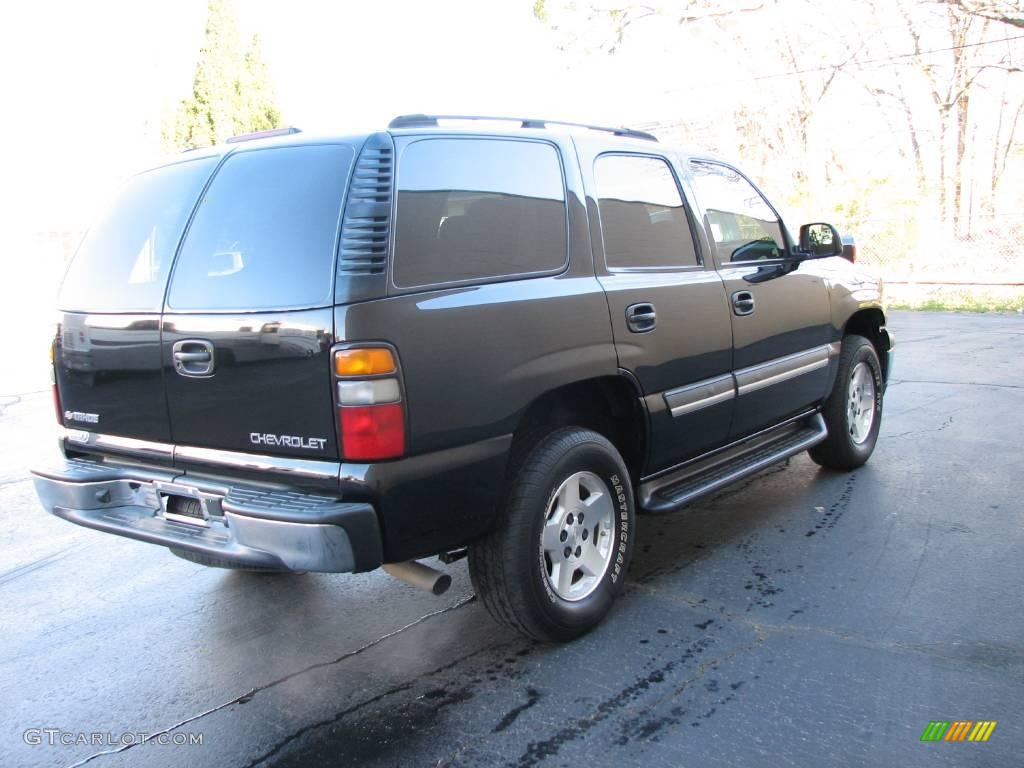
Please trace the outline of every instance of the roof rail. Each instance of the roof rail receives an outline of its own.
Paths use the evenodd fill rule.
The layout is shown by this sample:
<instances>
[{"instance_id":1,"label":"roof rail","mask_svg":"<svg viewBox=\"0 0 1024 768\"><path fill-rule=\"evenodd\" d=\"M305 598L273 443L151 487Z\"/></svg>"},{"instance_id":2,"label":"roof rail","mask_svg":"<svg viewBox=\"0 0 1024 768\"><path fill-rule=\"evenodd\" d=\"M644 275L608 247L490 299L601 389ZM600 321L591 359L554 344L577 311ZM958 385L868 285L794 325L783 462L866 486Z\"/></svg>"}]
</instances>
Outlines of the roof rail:
<instances>
[{"instance_id":1,"label":"roof rail","mask_svg":"<svg viewBox=\"0 0 1024 768\"><path fill-rule=\"evenodd\" d=\"M653 134L643 131L621 127L608 127L565 121L502 116L452 115L437 115L414 114L398 116L387 125L389 129L428 127L437 127L440 120L466 120L518 122L522 128L545 128L549 125L557 125L574 127L609 133L618 136L654 141L659 141Z\"/></svg>"},{"instance_id":2,"label":"roof rail","mask_svg":"<svg viewBox=\"0 0 1024 768\"><path fill-rule=\"evenodd\" d=\"M272 129L237 135L226 139L226 143L238 143L253 140L285 135L295 134L302 132L299 128L292 126L287 127Z\"/></svg>"}]
</instances>

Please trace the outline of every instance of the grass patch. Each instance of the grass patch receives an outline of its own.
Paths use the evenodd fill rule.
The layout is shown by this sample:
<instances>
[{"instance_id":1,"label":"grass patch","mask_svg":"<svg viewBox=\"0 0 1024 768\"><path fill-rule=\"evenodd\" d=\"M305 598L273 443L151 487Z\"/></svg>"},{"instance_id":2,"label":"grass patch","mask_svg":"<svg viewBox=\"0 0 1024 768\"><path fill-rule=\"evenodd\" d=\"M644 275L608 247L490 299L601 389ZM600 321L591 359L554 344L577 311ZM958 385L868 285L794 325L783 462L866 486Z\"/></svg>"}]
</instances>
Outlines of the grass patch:
<instances>
[{"instance_id":1,"label":"grass patch","mask_svg":"<svg viewBox=\"0 0 1024 768\"><path fill-rule=\"evenodd\" d=\"M972 286L954 285L932 286L886 284L887 308L920 311L944 311L986 313L991 312L1024 312L1024 288L1013 286Z\"/></svg>"}]
</instances>

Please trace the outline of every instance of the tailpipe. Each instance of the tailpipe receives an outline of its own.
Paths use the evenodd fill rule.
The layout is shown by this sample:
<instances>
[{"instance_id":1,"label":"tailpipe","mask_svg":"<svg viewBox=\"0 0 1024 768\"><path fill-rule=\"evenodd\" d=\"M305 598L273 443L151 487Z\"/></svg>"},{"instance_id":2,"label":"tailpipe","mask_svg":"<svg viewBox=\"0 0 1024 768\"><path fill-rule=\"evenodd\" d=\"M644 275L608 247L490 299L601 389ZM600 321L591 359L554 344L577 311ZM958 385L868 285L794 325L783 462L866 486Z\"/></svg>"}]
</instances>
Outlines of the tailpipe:
<instances>
[{"instance_id":1,"label":"tailpipe","mask_svg":"<svg viewBox=\"0 0 1024 768\"><path fill-rule=\"evenodd\" d=\"M451 576L415 560L405 562L385 564L381 568L392 576L420 589L430 592L436 596L444 594L451 585Z\"/></svg>"}]
</instances>

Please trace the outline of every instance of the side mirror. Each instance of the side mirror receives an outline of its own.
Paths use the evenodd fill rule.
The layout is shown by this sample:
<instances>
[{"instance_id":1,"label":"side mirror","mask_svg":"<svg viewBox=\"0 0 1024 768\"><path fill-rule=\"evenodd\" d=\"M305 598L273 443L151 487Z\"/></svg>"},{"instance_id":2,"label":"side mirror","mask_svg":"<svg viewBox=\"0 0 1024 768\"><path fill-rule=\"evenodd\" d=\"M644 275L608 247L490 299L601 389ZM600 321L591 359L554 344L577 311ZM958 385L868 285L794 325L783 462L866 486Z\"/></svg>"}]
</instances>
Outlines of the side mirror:
<instances>
[{"instance_id":1,"label":"side mirror","mask_svg":"<svg viewBox=\"0 0 1024 768\"><path fill-rule=\"evenodd\" d=\"M803 252L811 254L815 257L843 256L843 243L840 234L832 225L825 223L813 223L804 225L800 229L800 248Z\"/></svg>"}]
</instances>

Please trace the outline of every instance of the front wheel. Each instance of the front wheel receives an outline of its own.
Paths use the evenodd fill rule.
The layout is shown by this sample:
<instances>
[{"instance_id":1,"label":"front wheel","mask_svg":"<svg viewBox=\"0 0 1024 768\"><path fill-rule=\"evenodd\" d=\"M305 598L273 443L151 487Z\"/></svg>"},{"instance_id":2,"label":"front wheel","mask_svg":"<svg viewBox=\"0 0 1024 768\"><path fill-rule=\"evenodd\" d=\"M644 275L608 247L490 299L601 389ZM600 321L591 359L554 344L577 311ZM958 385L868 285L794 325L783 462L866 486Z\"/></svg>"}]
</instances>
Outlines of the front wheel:
<instances>
[{"instance_id":1,"label":"front wheel","mask_svg":"<svg viewBox=\"0 0 1024 768\"><path fill-rule=\"evenodd\" d=\"M810 457L818 464L832 469L849 470L862 466L873 452L880 429L884 386L881 367L876 350L869 340L861 336L851 335L843 338L836 381L822 412L829 433L827 439L809 450Z\"/></svg>"},{"instance_id":2,"label":"front wheel","mask_svg":"<svg viewBox=\"0 0 1024 768\"><path fill-rule=\"evenodd\" d=\"M513 457L501 518L496 529L469 550L469 570L477 594L494 619L540 641L567 641L582 635L597 625L609 610L616 594L622 589L633 546L634 502L628 471L618 451L607 439L591 430L568 428L551 433L524 456Z\"/></svg>"}]
</instances>

